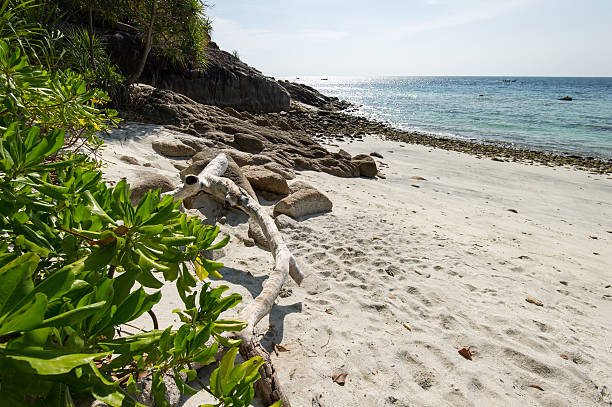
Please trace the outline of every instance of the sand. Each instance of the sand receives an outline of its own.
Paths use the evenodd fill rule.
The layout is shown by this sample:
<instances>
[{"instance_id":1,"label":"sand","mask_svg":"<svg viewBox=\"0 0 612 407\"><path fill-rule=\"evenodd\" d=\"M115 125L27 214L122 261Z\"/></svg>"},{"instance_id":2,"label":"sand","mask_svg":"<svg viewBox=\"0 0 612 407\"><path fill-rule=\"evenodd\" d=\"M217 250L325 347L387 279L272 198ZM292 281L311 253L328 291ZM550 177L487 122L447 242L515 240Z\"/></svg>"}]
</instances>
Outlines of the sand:
<instances>
[{"instance_id":1,"label":"sand","mask_svg":"<svg viewBox=\"0 0 612 407\"><path fill-rule=\"evenodd\" d=\"M494 161L464 154L366 137L364 142L338 143L329 149L343 148L351 154L377 152L385 157L378 160L387 179L343 179L306 170L296 177L317 187L331 199L335 207L331 213L307 218L282 232L306 275L301 288L290 282L284 296L258 326L264 346L269 350L294 407L305 406L591 406L612 405L612 177L563 168ZM244 246L247 226L222 226L235 237L225 251L223 275L234 291L242 294L245 302L257 295L272 263L272 255L259 246ZM152 151L147 137L121 143L110 138L104 156L110 162L105 170L109 179L155 169L171 177L177 174L169 160ZM170 311L181 303L166 286L167 299L155 308L163 325L177 323ZM119 155L129 155L150 163L149 169L119 161ZM345 385L335 384L331 377L337 371L347 372ZM183 406L196 406L205 401L200 395L184 399ZM469 347L473 360L464 359L457 351ZM542 307L526 301L527 296L541 302ZM235 224L241 217L233 214L228 223ZM148 135L159 126L145 126ZM145 317L141 326L151 328Z\"/></svg>"}]
</instances>

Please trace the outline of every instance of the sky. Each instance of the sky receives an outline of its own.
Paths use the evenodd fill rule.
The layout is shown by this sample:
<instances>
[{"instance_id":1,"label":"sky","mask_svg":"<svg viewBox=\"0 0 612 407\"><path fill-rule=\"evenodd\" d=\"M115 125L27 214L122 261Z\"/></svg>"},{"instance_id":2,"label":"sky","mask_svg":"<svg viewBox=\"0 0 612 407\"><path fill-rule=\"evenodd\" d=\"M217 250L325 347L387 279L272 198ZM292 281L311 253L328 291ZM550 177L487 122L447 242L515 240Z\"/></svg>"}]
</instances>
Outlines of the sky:
<instances>
[{"instance_id":1,"label":"sky","mask_svg":"<svg viewBox=\"0 0 612 407\"><path fill-rule=\"evenodd\" d=\"M612 0L321 0L211 0L211 7L207 12L213 23L213 38L223 50L237 50L242 60L269 75L279 77L303 76L454 75L549 76L612 76Z\"/></svg>"}]
</instances>

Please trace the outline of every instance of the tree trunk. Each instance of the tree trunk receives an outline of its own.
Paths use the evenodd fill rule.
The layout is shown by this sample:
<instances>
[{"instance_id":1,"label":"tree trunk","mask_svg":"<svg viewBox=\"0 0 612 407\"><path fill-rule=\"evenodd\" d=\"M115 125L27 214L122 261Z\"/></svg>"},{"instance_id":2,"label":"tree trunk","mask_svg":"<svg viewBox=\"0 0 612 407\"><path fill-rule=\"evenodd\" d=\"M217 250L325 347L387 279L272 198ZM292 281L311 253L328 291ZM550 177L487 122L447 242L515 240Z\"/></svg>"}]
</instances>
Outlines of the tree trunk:
<instances>
[{"instance_id":1,"label":"tree trunk","mask_svg":"<svg viewBox=\"0 0 612 407\"><path fill-rule=\"evenodd\" d=\"M92 67L94 71L95 73L96 71L96 63L94 54L93 43L93 18L92 13L93 15L92 7L90 4L88 8L89 16L89 24L88 28L89 44L89 50Z\"/></svg>"},{"instance_id":2,"label":"tree trunk","mask_svg":"<svg viewBox=\"0 0 612 407\"><path fill-rule=\"evenodd\" d=\"M145 43L145 48L137 68L136 72L129 78L131 83L136 83L139 79L143 71L151 49L152 45L153 28L155 20L156 14L156 10L157 0L152 0L151 12L151 16L149 24L147 31Z\"/></svg>"},{"instance_id":3,"label":"tree trunk","mask_svg":"<svg viewBox=\"0 0 612 407\"><path fill-rule=\"evenodd\" d=\"M304 277L298 266L296 261L286 245L274 221L261 207L256 199L252 198L246 191L227 178L221 177L228 165L228 160L225 154L221 153L207 165L203 171L196 176L191 175L186 177L185 184L173 191L166 193L173 196L177 199L192 196L199 192L204 191L242 210L258 222L269 243L270 250L274 258L274 267L268 279L263 282L263 290L256 298L243 309L238 318L249 324L243 331L236 333L236 337L242 340L240 347L240 352L244 359L259 356L263 358L265 363L260 369L261 378L255 385L256 392L268 404L281 400L284 407L290 407L290 402L282 390L269 355L256 339L255 334L255 326L263 317L269 313L285 282L290 276L297 284L301 284Z\"/></svg>"}]
</instances>

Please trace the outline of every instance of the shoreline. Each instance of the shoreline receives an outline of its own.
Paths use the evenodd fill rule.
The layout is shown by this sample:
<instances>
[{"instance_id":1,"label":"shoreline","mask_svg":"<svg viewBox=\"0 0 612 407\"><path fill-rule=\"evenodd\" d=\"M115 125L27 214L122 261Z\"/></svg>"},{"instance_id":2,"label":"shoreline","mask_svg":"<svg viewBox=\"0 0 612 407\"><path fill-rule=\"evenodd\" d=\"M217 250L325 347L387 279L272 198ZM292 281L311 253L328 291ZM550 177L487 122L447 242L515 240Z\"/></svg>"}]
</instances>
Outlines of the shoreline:
<instances>
[{"instance_id":1,"label":"shoreline","mask_svg":"<svg viewBox=\"0 0 612 407\"><path fill-rule=\"evenodd\" d=\"M359 140L364 136L370 134L380 135L386 139L465 153L481 158L485 156L496 161L521 162L525 164L540 164L548 166L570 166L580 170L603 174L612 174L612 160L598 157L586 156L579 154L560 154L530 149L524 149L506 146L487 140L480 142L433 136L422 132L401 130L386 123L372 120L365 117L346 113L346 110L314 110L295 104L285 117L289 117L300 126L302 130L310 133L315 139L329 141L333 140L340 141L346 138ZM278 117L279 113L268 113L268 117Z\"/></svg>"}]
</instances>

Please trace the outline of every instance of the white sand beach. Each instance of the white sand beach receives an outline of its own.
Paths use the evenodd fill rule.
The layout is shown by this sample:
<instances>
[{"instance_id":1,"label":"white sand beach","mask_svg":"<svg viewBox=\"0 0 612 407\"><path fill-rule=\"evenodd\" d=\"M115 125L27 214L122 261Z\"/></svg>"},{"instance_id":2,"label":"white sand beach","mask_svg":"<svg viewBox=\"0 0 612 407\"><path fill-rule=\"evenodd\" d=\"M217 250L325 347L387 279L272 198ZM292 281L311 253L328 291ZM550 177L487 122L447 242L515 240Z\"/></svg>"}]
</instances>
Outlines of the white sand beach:
<instances>
[{"instance_id":1,"label":"white sand beach","mask_svg":"<svg viewBox=\"0 0 612 407\"><path fill-rule=\"evenodd\" d=\"M460 153L366 137L364 142L339 143L329 149L342 148L352 154L378 152L385 158L376 159L386 179L340 178L323 173L307 171L298 173L297 179L308 182L327 195L335 205L331 213L308 217L281 229L307 278L300 287L291 282L267 318L257 326L294 406L599 406L612 404L612 177L565 168L492 161ZM230 218L223 229L235 237L225 250L223 275L234 291L243 294L245 304L261 291L261 285L272 265L272 254L258 246L244 246L248 225L233 225ZM165 174L178 183L178 172L168 159L153 152L145 136L138 140L131 137L121 142L108 138L104 158L110 162L105 170L108 179L133 178L144 172ZM154 307L164 326L174 322L171 310L180 304L171 299ZM348 373L343 387L330 378L337 370ZM134 158L150 168L119 161L123 154ZM202 399L196 396L183 402L185 406L196 406ZM469 361L457 352L468 347L474 357ZM527 296L541 302L541 306L526 301ZM150 328L147 318L142 319L143 327Z\"/></svg>"}]
</instances>

